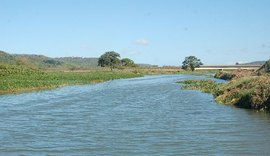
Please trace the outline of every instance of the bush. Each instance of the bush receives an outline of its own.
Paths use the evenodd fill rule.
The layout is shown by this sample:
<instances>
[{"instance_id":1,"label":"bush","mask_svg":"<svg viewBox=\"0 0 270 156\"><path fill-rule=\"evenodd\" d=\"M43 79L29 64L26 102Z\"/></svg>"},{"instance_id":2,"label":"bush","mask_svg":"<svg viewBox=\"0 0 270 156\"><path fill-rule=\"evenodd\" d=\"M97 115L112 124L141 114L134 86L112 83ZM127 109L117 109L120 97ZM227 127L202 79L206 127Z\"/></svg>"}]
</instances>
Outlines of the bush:
<instances>
[{"instance_id":1,"label":"bush","mask_svg":"<svg viewBox=\"0 0 270 156\"><path fill-rule=\"evenodd\" d=\"M210 80L191 80L179 82L180 83L187 84L181 88L195 90L201 90L208 93L212 93L216 97L216 101L220 103L228 104L237 106L237 107L253 109L260 110L270 110L270 76L248 76L250 77L245 77L234 79L226 84L220 84Z\"/></svg>"},{"instance_id":2,"label":"bush","mask_svg":"<svg viewBox=\"0 0 270 156\"><path fill-rule=\"evenodd\" d=\"M270 100L270 77L268 76L251 76L249 77L245 77L233 80L223 87L223 94L217 97L217 101L222 103L235 105L239 107L257 109L257 110L264 109L269 109L270 107L269 98Z\"/></svg>"}]
</instances>

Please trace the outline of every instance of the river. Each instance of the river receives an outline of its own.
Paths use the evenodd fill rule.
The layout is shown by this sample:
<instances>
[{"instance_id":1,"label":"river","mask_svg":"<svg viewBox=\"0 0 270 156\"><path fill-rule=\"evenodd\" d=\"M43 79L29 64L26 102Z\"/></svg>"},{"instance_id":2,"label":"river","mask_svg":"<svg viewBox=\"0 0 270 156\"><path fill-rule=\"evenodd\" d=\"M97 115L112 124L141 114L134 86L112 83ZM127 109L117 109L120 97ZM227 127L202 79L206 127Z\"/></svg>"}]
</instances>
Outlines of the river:
<instances>
[{"instance_id":1,"label":"river","mask_svg":"<svg viewBox=\"0 0 270 156\"><path fill-rule=\"evenodd\" d=\"M97 155L143 155L147 156L152 155L268 155L270 151L270 115L266 113L260 113L248 110L217 104L211 95L199 91L181 90L176 81L190 79L201 79L206 77L186 75L163 75L159 76L150 76L121 80L116 80L92 85L70 86L52 90L10 95L0 95L0 155Z\"/></svg>"}]
</instances>

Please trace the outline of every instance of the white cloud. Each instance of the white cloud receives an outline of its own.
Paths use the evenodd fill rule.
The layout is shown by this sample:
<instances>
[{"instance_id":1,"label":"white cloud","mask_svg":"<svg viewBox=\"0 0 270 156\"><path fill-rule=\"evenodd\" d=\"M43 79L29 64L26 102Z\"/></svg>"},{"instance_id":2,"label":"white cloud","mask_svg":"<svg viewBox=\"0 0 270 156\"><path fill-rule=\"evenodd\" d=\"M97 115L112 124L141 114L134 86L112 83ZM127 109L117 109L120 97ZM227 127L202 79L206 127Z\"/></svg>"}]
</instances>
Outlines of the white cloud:
<instances>
[{"instance_id":1,"label":"white cloud","mask_svg":"<svg viewBox=\"0 0 270 156\"><path fill-rule=\"evenodd\" d=\"M147 39L140 38L142 39L137 39L135 42L135 44L140 45L149 45L149 41L145 40Z\"/></svg>"}]
</instances>

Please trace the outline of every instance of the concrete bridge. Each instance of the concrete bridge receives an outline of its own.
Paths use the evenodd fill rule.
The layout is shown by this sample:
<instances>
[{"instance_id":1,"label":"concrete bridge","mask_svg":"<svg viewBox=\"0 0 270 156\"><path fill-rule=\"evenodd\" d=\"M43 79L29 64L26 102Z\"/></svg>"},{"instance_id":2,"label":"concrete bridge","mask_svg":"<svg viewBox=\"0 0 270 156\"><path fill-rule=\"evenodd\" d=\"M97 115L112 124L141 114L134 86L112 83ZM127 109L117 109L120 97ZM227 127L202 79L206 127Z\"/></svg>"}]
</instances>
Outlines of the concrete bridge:
<instances>
[{"instance_id":1,"label":"concrete bridge","mask_svg":"<svg viewBox=\"0 0 270 156\"><path fill-rule=\"evenodd\" d=\"M250 70L256 70L260 68L262 66L260 65L205 65L201 66L199 68L195 68L195 70L235 70L239 69Z\"/></svg>"}]
</instances>

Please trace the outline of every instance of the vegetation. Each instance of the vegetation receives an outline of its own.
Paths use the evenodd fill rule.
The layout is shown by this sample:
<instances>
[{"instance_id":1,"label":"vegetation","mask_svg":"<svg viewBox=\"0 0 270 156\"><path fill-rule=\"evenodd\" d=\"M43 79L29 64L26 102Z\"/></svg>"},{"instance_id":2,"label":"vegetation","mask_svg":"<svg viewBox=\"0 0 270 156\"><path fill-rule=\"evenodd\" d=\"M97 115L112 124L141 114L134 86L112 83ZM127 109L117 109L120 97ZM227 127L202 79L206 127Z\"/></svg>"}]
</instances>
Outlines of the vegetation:
<instances>
[{"instance_id":1,"label":"vegetation","mask_svg":"<svg viewBox=\"0 0 270 156\"><path fill-rule=\"evenodd\" d=\"M106 52L102 55L100 57L98 60L98 65L102 67L109 67L112 71L112 69L117 67L118 65L119 67L120 61L120 54L113 51L108 51L110 52Z\"/></svg>"},{"instance_id":2,"label":"vegetation","mask_svg":"<svg viewBox=\"0 0 270 156\"><path fill-rule=\"evenodd\" d=\"M110 52L105 52L103 55L102 54L98 60L98 65L102 67L109 67L111 70L115 68L123 69L123 67L134 67L138 66L134 63L134 61L128 58L123 58L125 59L120 60L120 54L117 53L113 51L108 51Z\"/></svg>"},{"instance_id":3,"label":"vegetation","mask_svg":"<svg viewBox=\"0 0 270 156\"><path fill-rule=\"evenodd\" d=\"M37 69L33 69L26 66L10 65L0 65L0 93L12 93L26 91L55 88L67 85L71 85L84 84L101 82L116 79L124 78L128 78L142 76L141 74L137 74L130 72L119 72L101 71L85 72L81 73L75 72L44 72Z\"/></svg>"},{"instance_id":4,"label":"vegetation","mask_svg":"<svg viewBox=\"0 0 270 156\"><path fill-rule=\"evenodd\" d=\"M244 77L230 81L230 82L222 87L222 91L224 92L218 96L217 96L216 100L221 103L229 104L244 108L247 108L259 110L269 110L270 108L270 77L268 76L250 76L248 77Z\"/></svg>"},{"instance_id":5,"label":"vegetation","mask_svg":"<svg viewBox=\"0 0 270 156\"><path fill-rule=\"evenodd\" d=\"M214 77L220 79L226 80L230 80L238 78L250 76L254 76L257 75L256 72L255 72L252 70L244 70L238 69L240 70L230 71L220 71L216 73Z\"/></svg>"},{"instance_id":6,"label":"vegetation","mask_svg":"<svg viewBox=\"0 0 270 156\"><path fill-rule=\"evenodd\" d=\"M184 74L203 75L207 74L211 76L218 71L217 70L205 71L184 71L176 67L159 67L155 66L145 67L137 67L131 59L125 58L120 61L120 54L113 52L108 52L102 55L99 59L91 58L70 57L60 58L51 58L40 55L12 55L0 50L0 94L11 93L54 88L69 85L85 84L101 82L115 79L136 77L148 74L172 74L179 73ZM228 83L224 84L216 83L210 80L204 80L198 81L192 80L180 82L186 84L182 87L185 89L196 89L213 94L218 102L238 106L236 107L250 108L260 110L270 110L270 89L269 60L257 71L251 71L241 70L230 72L220 72L214 77L232 80ZM192 69L202 64L199 59L191 57L187 57L183 63L187 66L186 69ZM89 68L93 62L100 65L108 68ZM72 71L73 68L78 69L82 69L86 68L88 70L78 70ZM57 70L47 70L55 68ZM189 63L194 61L198 63ZM65 69L60 71L61 68ZM111 70L117 68L113 71Z\"/></svg>"},{"instance_id":7,"label":"vegetation","mask_svg":"<svg viewBox=\"0 0 270 156\"><path fill-rule=\"evenodd\" d=\"M211 80L188 80L184 81L181 81L177 83L187 84L182 87L183 89L196 90L200 90L204 92L214 94L212 95L218 96L222 91L220 86L222 85L219 83L217 83Z\"/></svg>"},{"instance_id":8,"label":"vegetation","mask_svg":"<svg viewBox=\"0 0 270 156\"><path fill-rule=\"evenodd\" d=\"M194 69L197 68L201 66L202 65L204 64L196 57L194 56L189 56L187 57L186 57L184 61L182 63L182 69L186 70L191 69L192 71L196 70Z\"/></svg>"},{"instance_id":9,"label":"vegetation","mask_svg":"<svg viewBox=\"0 0 270 156\"><path fill-rule=\"evenodd\" d=\"M117 67L113 72L108 68L102 68L98 67L98 58L65 57L59 58L52 58L41 55L19 55L9 54L0 50L0 93L12 93L36 90L54 88L63 86L67 85L84 84L100 82L116 79L123 78L128 78L141 76L147 74L170 74L179 72L179 68L173 67L167 68L150 66L152 67L137 67L131 59L122 59L122 64L119 64L121 68Z\"/></svg>"},{"instance_id":10,"label":"vegetation","mask_svg":"<svg viewBox=\"0 0 270 156\"><path fill-rule=\"evenodd\" d=\"M17 54L9 54L3 51L0 51L0 63L5 64L16 65L20 65L31 66L32 68L49 69L53 68L54 69L64 69L68 70L73 69L85 69L94 68L98 67L98 58L94 58L74 57L68 57L52 58L45 56L41 55Z\"/></svg>"},{"instance_id":11,"label":"vegetation","mask_svg":"<svg viewBox=\"0 0 270 156\"><path fill-rule=\"evenodd\" d=\"M15 57L3 51L0 51L0 61L1 63L10 64L16 64L16 60Z\"/></svg>"},{"instance_id":12,"label":"vegetation","mask_svg":"<svg viewBox=\"0 0 270 156\"><path fill-rule=\"evenodd\" d=\"M216 73L214 77L217 78L227 80L237 79L238 78L252 76L269 75L270 73L270 60L266 61L257 71L251 70L241 70L241 69L233 71L227 72L229 71L220 71Z\"/></svg>"},{"instance_id":13,"label":"vegetation","mask_svg":"<svg viewBox=\"0 0 270 156\"><path fill-rule=\"evenodd\" d=\"M133 60L132 60L128 58L125 58L121 60L121 65L127 67L135 67L136 65Z\"/></svg>"},{"instance_id":14,"label":"vegetation","mask_svg":"<svg viewBox=\"0 0 270 156\"><path fill-rule=\"evenodd\" d=\"M55 58L55 60L59 61L64 63L62 67L65 67L69 69L81 69L94 68L98 67L98 58L93 58L77 57L62 57L58 58Z\"/></svg>"},{"instance_id":15,"label":"vegetation","mask_svg":"<svg viewBox=\"0 0 270 156\"><path fill-rule=\"evenodd\" d=\"M238 107L245 108L260 110L270 110L270 77L266 76L252 76L250 77L244 77L237 79L232 80L228 83L223 84L217 83L211 80L191 80L180 82L179 83L187 84L182 89L200 90L214 95L217 102L225 104L233 105Z\"/></svg>"}]
</instances>

